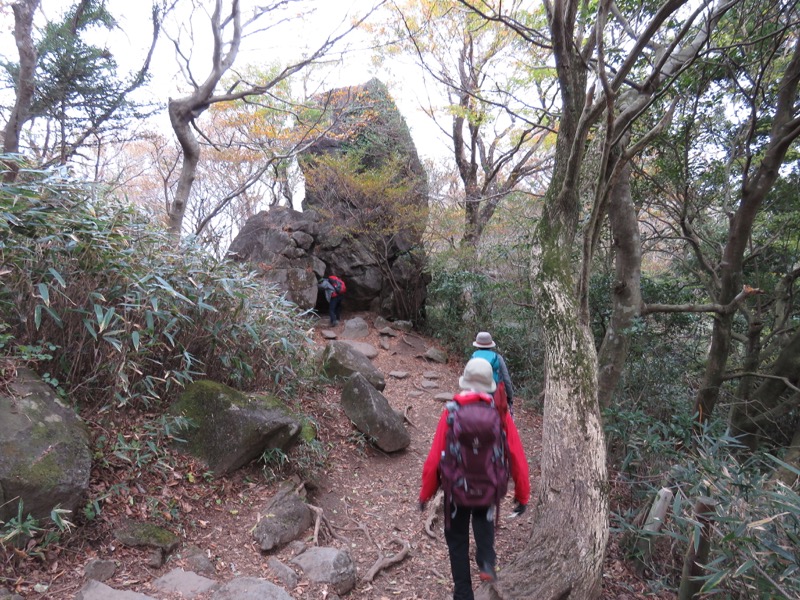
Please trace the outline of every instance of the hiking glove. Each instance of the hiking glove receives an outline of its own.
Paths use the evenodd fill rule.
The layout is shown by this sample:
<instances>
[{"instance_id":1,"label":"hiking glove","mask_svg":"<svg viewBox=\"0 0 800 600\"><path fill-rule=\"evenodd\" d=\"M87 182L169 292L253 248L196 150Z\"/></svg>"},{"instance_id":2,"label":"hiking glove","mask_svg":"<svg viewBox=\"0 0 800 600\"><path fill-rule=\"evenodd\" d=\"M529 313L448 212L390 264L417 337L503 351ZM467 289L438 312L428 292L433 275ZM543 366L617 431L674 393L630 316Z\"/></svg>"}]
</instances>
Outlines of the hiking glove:
<instances>
[{"instance_id":1,"label":"hiking glove","mask_svg":"<svg viewBox=\"0 0 800 600\"><path fill-rule=\"evenodd\" d=\"M514 508L512 512L512 516L516 517L521 515L526 512L527 505L518 502Z\"/></svg>"}]
</instances>

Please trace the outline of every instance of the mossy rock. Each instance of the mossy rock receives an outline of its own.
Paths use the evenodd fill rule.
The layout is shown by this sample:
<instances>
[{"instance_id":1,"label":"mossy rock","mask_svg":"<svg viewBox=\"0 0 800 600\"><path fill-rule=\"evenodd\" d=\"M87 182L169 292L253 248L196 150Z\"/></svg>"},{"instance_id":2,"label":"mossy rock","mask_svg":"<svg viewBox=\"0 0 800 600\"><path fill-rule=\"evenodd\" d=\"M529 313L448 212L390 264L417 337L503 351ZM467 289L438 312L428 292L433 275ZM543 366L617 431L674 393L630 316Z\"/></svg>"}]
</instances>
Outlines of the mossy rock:
<instances>
[{"instance_id":1,"label":"mossy rock","mask_svg":"<svg viewBox=\"0 0 800 600\"><path fill-rule=\"evenodd\" d=\"M26 368L17 370L17 378L10 384L8 395L0 395L0 520L6 521L17 516L18 498L22 501L24 516L29 514L38 520L49 517L51 510L58 505L64 509L74 511L80 507L88 487L91 465L89 437L86 428L76 413L56 396L53 389L34 372Z\"/></svg>"},{"instance_id":2,"label":"mossy rock","mask_svg":"<svg viewBox=\"0 0 800 600\"><path fill-rule=\"evenodd\" d=\"M180 539L172 532L159 526L150 523L146 523L129 521L123 524L119 529L115 530L115 534L116 539L126 546L139 547L149 547L159 549L165 553L169 553L175 550L180 544Z\"/></svg>"},{"instance_id":3,"label":"mossy rock","mask_svg":"<svg viewBox=\"0 0 800 600\"><path fill-rule=\"evenodd\" d=\"M192 424L180 434L186 441L178 446L206 463L216 476L222 476L244 466L260 456L267 450L276 449L286 452L299 440L306 418L296 414L279 398L269 395L246 395L223 384L207 380L192 383L169 409L171 414L188 418Z\"/></svg>"}]
</instances>

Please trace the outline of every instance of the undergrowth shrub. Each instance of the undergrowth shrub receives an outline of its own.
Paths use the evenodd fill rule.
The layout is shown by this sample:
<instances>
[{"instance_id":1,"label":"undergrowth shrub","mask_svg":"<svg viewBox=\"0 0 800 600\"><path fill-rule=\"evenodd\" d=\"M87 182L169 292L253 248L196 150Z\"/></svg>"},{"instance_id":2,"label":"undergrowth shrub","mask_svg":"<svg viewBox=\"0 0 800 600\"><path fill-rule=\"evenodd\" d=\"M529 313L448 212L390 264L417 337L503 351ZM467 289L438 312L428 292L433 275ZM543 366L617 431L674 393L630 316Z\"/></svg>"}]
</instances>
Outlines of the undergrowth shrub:
<instances>
[{"instance_id":1,"label":"undergrowth shrub","mask_svg":"<svg viewBox=\"0 0 800 600\"><path fill-rule=\"evenodd\" d=\"M497 349L505 358L517 395L532 404L538 395L543 378L542 357L539 328L535 321L535 313L530 307L530 292L523 269L515 270L515 262L507 253L523 254L525 250L519 247L497 246L484 248L477 263L473 261L467 269L464 265L467 261L448 253L441 253L430 260L431 282L428 287L426 326L429 334L437 339L465 364L475 348L471 345L479 331L489 331L497 344Z\"/></svg>"},{"instance_id":2,"label":"undergrowth shrub","mask_svg":"<svg viewBox=\"0 0 800 600\"><path fill-rule=\"evenodd\" d=\"M201 376L245 390L265 390L290 396L304 380L308 343L301 311L241 265L216 259L189 243L177 244L149 225L148 218L129 205L94 197L87 187L49 172L23 172L24 183L0 187L0 267L3 273L0 301L0 353L43 372L74 402L95 408L118 406L148 407L170 397L178 388Z\"/></svg>"},{"instance_id":3,"label":"undergrowth shrub","mask_svg":"<svg viewBox=\"0 0 800 600\"><path fill-rule=\"evenodd\" d=\"M753 455L741 460L735 458L742 448L736 440L723 436L703 436L672 468L670 486L675 495L664 528L657 538L669 549L667 554L659 553L649 566L654 577L664 580L665 587L679 588L683 557L690 544L699 544L702 525L693 512L694 499L702 497L712 500L710 552L701 577L703 597L721 597L739 599L800 598L800 556L796 550L800 545L800 497L795 489L784 484L775 475L775 468L780 465L800 476L800 471L769 454ZM615 520L620 529L633 530L629 516L616 515ZM650 488L650 497L654 495L658 488Z\"/></svg>"}]
</instances>

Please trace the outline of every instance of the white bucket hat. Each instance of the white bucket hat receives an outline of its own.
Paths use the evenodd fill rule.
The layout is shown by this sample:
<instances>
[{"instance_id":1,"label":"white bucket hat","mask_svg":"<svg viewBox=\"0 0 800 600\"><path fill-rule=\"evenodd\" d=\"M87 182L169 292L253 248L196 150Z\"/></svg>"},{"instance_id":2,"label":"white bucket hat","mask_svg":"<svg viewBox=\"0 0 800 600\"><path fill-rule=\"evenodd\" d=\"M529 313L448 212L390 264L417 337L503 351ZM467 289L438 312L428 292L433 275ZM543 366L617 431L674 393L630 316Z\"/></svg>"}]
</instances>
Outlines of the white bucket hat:
<instances>
[{"instance_id":1,"label":"white bucket hat","mask_svg":"<svg viewBox=\"0 0 800 600\"><path fill-rule=\"evenodd\" d=\"M496 383L493 377L493 372L491 364L486 360L482 358L473 358L467 362L463 374L459 380L459 387L463 390L473 390L479 392L491 394L496 390Z\"/></svg>"},{"instance_id":2,"label":"white bucket hat","mask_svg":"<svg viewBox=\"0 0 800 600\"><path fill-rule=\"evenodd\" d=\"M488 332L479 332L476 337L475 341L473 342L473 346L480 348L491 348L496 346L496 344L493 340L491 334Z\"/></svg>"}]
</instances>

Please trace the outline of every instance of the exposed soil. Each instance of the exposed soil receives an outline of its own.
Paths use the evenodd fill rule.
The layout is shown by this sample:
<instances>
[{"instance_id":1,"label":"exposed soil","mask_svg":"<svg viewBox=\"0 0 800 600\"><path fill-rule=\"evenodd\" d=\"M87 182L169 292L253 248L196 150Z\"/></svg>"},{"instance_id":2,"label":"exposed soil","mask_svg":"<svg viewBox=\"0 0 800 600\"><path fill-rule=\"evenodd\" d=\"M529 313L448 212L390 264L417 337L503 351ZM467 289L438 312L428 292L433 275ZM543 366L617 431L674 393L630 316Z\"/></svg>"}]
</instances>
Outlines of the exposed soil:
<instances>
[{"instance_id":1,"label":"exposed soil","mask_svg":"<svg viewBox=\"0 0 800 600\"><path fill-rule=\"evenodd\" d=\"M411 446L391 456L374 449L359 435L339 407L339 388L326 387L316 396L299 399L308 413L317 416L320 440L327 450L326 465L308 485L308 502L322 509L335 534L331 536L323 525L319 534L319 545L349 546L360 580L348 597L373 600L443 600L451 597L451 579L440 519L434 524L438 539L431 539L424 531L425 520L417 505L421 471L443 404L433 397L440 392L455 392L463 364L455 359L445 366L427 361L419 356L434 341L412 334L391 338L389 350L380 349L379 335L373 330L366 341L381 350L373 361L386 375L385 395L393 407L407 415ZM41 558L26 558L24 554L0 549L0 585L31 599L71 599L86 582L84 567L93 558L113 559L119 565L113 578L105 582L113 588L136 591L164 600L178 598L154 590L150 584L156 578L179 566L191 571L182 550L191 545L201 548L216 568L215 579L223 581L242 575L266 578L285 588L266 564L272 555L288 565L295 549L294 544L264 555L255 543L250 532L281 479L268 482L263 465L254 464L223 480L207 480L202 466L177 455L165 475L156 472L125 480L126 465L120 460L117 467L93 472L92 497L106 496L99 516L91 522L77 515L77 527ZM150 551L120 546L112 534L124 519L157 519L180 536L184 545L160 567L149 567ZM675 598L673 594L648 594L612 540L605 566L603 599ZM497 540L498 572L526 542L532 525L529 512L518 519L504 519L512 507L511 493L503 504ZM530 464L534 498L539 476L541 418L522 398L515 399L516 420ZM286 591L295 599L328 599L334 593L301 577L299 585ZM378 572L371 583L362 579L381 556L390 556L400 551L404 542L411 547L407 558ZM94 434L114 435L132 425L118 423L119 431L104 431L94 424ZM320 332L328 323L323 318L314 333L316 342L325 344ZM389 371L408 371L407 379L391 378ZM314 532L309 531L303 542L312 544ZM423 381L437 383L437 388L424 388ZM334 328L340 334L344 325Z\"/></svg>"}]
</instances>

